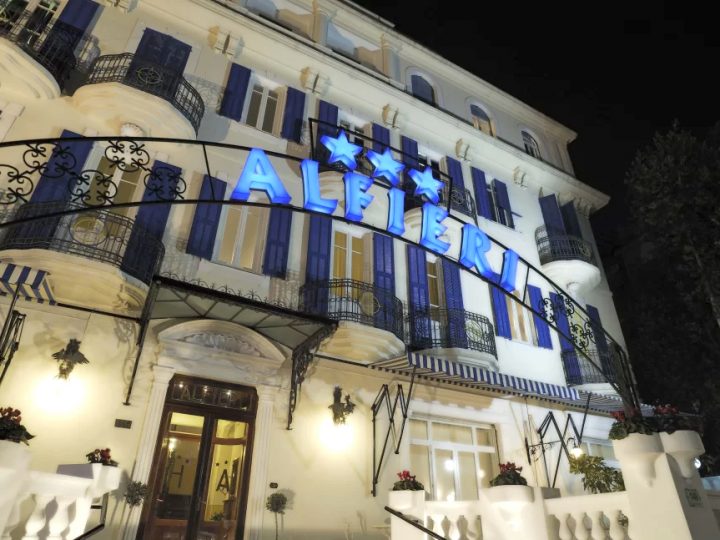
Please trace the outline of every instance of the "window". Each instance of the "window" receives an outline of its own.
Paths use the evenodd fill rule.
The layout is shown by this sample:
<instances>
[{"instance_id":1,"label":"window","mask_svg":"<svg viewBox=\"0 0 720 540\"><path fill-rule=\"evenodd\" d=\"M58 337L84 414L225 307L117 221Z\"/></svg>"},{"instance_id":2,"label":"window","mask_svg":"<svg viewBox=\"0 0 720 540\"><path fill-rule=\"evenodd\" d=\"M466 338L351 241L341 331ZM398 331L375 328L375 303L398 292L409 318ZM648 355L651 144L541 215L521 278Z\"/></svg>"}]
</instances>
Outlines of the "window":
<instances>
[{"instance_id":1,"label":"window","mask_svg":"<svg viewBox=\"0 0 720 540\"><path fill-rule=\"evenodd\" d=\"M28 2L12 0L5 8L0 8L3 12L0 16L0 22L5 14L16 19L19 17L23 9L32 12L26 23L22 35L22 40L30 45L34 44L53 17L59 6L59 0L32 0ZM19 8L20 12L16 12Z\"/></svg>"},{"instance_id":2,"label":"window","mask_svg":"<svg viewBox=\"0 0 720 540\"><path fill-rule=\"evenodd\" d=\"M264 208L245 206L227 206L223 208L224 218L224 225L222 234L218 234L215 261L242 269L257 272L261 272L262 254L265 239L269 210Z\"/></svg>"},{"instance_id":3,"label":"window","mask_svg":"<svg viewBox=\"0 0 720 540\"><path fill-rule=\"evenodd\" d=\"M423 153L418 153L418 161L420 165L420 168L424 168L425 166L429 166L433 172L433 176L437 179L443 180L441 175L440 162L440 158L435 158Z\"/></svg>"},{"instance_id":4,"label":"window","mask_svg":"<svg viewBox=\"0 0 720 540\"><path fill-rule=\"evenodd\" d=\"M246 124L268 133L273 133L274 129L276 113L278 106L278 92L260 84L256 83L253 86L249 102L246 120Z\"/></svg>"},{"instance_id":5,"label":"window","mask_svg":"<svg viewBox=\"0 0 720 540\"><path fill-rule=\"evenodd\" d=\"M428 291L429 305L432 310L440 307L441 297L440 274L438 270L438 265L434 262L427 261L426 264L427 269Z\"/></svg>"},{"instance_id":6,"label":"window","mask_svg":"<svg viewBox=\"0 0 720 540\"><path fill-rule=\"evenodd\" d=\"M498 192L498 184L501 182L497 180L493 180L487 187L488 195L488 199L490 203L490 210L493 216L492 219L498 223L514 229L514 222L512 218L511 210L504 208L501 203L501 198Z\"/></svg>"},{"instance_id":7,"label":"window","mask_svg":"<svg viewBox=\"0 0 720 540\"><path fill-rule=\"evenodd\" d=\"M333 256L332 279L352 279L356 281L364 281L365 267L365 256L364 241L362 237L350 235L350 233L336 230L334 231L333 248Z\"/></svg>"},{"instance_id":8,"label":"window","mask_svg":"<svg viewBox=\"0 0 720 540\"><path fill-rule=\"evenodd\" d=\"M436 105L436 93L431 83L427 79L422 76L414 73L411 77L411 92L415 97L432 105Z\"/></svg>"},{"instance_id":9,"label":"window","mask_svg":"<svg viewBox=\"0 0 720 540\"><path fill-rule=\"evenodd\" d=\"M127 167L128 171L123 171L116 163L103 156L100 160L96 169L97 173L93 177L88 192L87 205L92 206L98 206L109 203L118 204L132 202L142 171L141 167ZM126 217L131 207L113 208L112 212ZM111 183L116 186L115 194L108 202L106 194L114 192Z\"/></svg>"},{"instance_id":10,"label":"window","mask_svg":"<svg viewBox=\"0 0 720 540\"><path fill-rule=\"evenodd\" d=\"M511 337L514 341L518 341L533 345L537 345L538 341L532 312L526 308L509 296L505 296L505 298L510 325ZM515 290L512 294L519 299L521 299L521 294Z\"/></svg>"},{"instance_id":11,"label":"window","mask_svg":"<svg viewBox=\"0 0 720 540\"><path fill-rule=\"evenodd\" d=\"M477 105L473 104L470 107L473 124L475 128L491 136L495 135L492 121L491 119L484 109Z\"/></svg>"},{"instance_id":12,"label":"window","mask_svg":"<svg viewBox=\"0 0 720 540\"><path fill-rule=\"evenodd\" d=\"M522 133L523 142L526 153L540 160L541 156L539 146L535 138L528 132L523 130Z\"/></svg>"},{"instance_id":13,"label":"window","mask_svg":"<svg viewBox=\"0 0 720 540\"><path fill-rule=\"evenodd\" d=\"M584 438L583 442L580 445L586 455L601 457L605 460L607 465L612 466L617 466L617 459L615 455L613 447L610 441L597 439Z\"/></svg>"},{"instance_id":14,"label":"window","mask_svg":"<svg viewBox=\"0 0 720 540\"><path fill-rule=\"evenodd\" d=\"M449 501L478 499L478 488L486 488L497 471L498 456L495 431L492 426L442 422L415 418L409 420L410 444L410 468L417 475L417 479L424 484L434 500Z\"/></svg>"}]
</instances>

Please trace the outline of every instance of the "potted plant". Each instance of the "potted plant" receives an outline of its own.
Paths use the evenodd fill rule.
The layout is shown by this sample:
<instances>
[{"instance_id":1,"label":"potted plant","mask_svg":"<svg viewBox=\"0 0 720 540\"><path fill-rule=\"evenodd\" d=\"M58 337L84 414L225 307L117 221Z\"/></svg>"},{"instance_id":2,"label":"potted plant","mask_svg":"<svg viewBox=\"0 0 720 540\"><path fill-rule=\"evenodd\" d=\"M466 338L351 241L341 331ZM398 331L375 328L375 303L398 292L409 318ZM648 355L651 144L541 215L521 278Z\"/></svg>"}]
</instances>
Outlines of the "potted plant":
<instances>
[{"instance_id":1,"label":"potted plant","mask_svg":"<svg viewBox=\"0 0 720 540\"><path fill-rule=\"evenodd\" d=\"M662 448L659 436L653 428L651 421L642 415L639 410L634 410L628 416L622 411L617 411L611 414L615 419L609 433L609 439L613 440L615 454L621 462L623 469L628 467L638 470L639 476L651 481L655 477L654 462L658 455L662 452Z\"/></svg>"},{"instance_id":2,"label":"potted plant","mask_svg":"<svg viewBox=\"0 0 720 540\"><path fill-rule=\"evenodd\" d=\"M571 473L584 475L582 479L584 489L594 494L624 491L625 487L621 471L606 465L602 457L596 456L581 455L577 457L570 457L569 461Z\"/></svg>"},{"instance_id":3,"label":"potted plant","mask_svg":"<svg viewBox=\"0 0 720 540\"><path fill-rule=\"evenodd\" d=\"M499 464L500 473L490 481L491 489L487 491L488 497L494 502L509 502L528 503L534 500L532 488L527 486L527 480L521 475L522 467L518 467L514 462L507 462Z\"/></svg>"},{"instance_id":4,"label":"potted plant","mask_svg":"<svg viewBox=\"0 0 720 540\"><path fill-rule=\"evenodd\" d=\"M119 486L122 471L118 467L118 462L111 458L111 452L109 448L103 449L96 449L86 454L87 464L66 464L58 466L57 471L60 474L65 474L87 478L93 478L93 483L89 495L94 497L110 491L115 491Z\"/></svg>"},{"instance_id":5,"label":"potted plant","mask_svg":"<svg viewBox=\"0 0 720 540\"><path fill-rule=\"evenodd\" d=\"M425 489L423 484L417 480L415 475L411 475L410 470L404 470L397 473L399 479L394 482L392 490L389 497L389 504L393 509L400 510L406 510L417 507L423 503L425 499Z\"/></svg>"}]
</instances>

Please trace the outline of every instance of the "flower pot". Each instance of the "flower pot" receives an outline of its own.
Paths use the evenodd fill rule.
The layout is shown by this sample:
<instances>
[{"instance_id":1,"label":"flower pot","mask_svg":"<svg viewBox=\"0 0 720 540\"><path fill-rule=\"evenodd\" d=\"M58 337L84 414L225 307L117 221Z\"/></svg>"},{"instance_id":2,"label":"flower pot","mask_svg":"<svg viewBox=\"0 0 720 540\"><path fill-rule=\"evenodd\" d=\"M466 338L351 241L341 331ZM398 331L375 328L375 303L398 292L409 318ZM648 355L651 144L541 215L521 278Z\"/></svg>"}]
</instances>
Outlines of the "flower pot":
<instances>
[{"instance_id":1,"label":"flower pot","mask_svg":"<svg viewBox=\"0 0 720 540\"><path fill-rule=\"evenodd\" d=\"M411 511L416 511L423 508L425 499L425 490L400 490L398 491L390 491L389 493L388 504L392 509L404 512Z\"/></svg>"},{"instance_id":2,"label":"flower pot","mask_svg":"<svg viewBox=\"0 0 720 540\"><path fill-rule=\"evenodd\" d=\"M485 492L489 500L493 503L517 503L524 506L524 504L532 503L534 500L534 495L533 488L525 485L502 485L488 488Z\"/></svg>"},{"instance_id":3,"label":"flower pot","mask_svg":"<svg viewBox=\"0 0 720 540\"><path fill-rule=\"evenodd\" d=\"M7 525L14 507L19 501L19 496L27 480L31 456L27 445L7 440L0 440L0 535Z\"/></svg>"},{"instance_id":4,"label":"flower pot","mask_svg":"<svg viewBox=\"0 0 720 540\"><path fill-rule=\"evenodd\" d=\"M57 473L80 477L94 479L87 495L93 498L115 490L119 487L122 471L119 467L102 465L98 463L88 463L84 464L71 464L59 465L57 469Z\"/></svg>"},{"instance_id":5,"label":"flower pot","mask_svg":"<svg viewBox=\"0 0 720 540\"><path fill-rule=\"evenodd\" d=\"M664 451L673 458L678 465L681 473L684 478L690 478L697 473L694 464L694 460L705 452L702 441L698 433L692 430L680 430L670 434L662 432L660 436Z\"/></svg>"},{"instance_id":6,"label":"flower pot","mask_svg":"<svg viewBox=\"0 0 720 540\"><path fill-rule=\"evenodd\" d=\"M655 433L648 435L636 433L632 433L623 439L617 440L613 440L613 445L616 456L620 462L623 471L627 469L635 472L639 478L650 483L655 477L655 469L654 464L656 459L663 451L660 437Z\"/></svg>"}]
</instances>

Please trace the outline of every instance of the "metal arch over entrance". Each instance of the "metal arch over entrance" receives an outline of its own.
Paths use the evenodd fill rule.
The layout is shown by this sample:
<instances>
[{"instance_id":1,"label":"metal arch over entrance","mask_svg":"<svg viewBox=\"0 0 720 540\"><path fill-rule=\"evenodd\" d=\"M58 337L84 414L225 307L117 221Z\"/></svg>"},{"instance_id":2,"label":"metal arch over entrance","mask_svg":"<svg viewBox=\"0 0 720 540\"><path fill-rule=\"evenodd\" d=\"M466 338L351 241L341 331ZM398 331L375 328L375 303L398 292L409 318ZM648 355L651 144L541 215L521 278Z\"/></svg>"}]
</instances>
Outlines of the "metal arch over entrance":
<instances>
[{"instance_id":1,"label":"metal arch over entrance","mask_svg":"<svg viewBox=\"0 0 720 540\"><path fill-rule=\"evenodd\" d=\"M211 174L210 154L227 151L235 162L242 162L257 148L213 142L162 138L122 138L69 136L61 139L45 139L0 143L0 151L7 157L8 149L17 148L22 155L9 164L0 163L0 180L8 185L0 201L0 208L17 204L16 216L0 225L0 231L6 230L5 237L11 237L13 229L27 229L32 223L50 220L54 223L68 216L158 205L241 205L261 207L279 206L295 212L316 213L311 209L288 204L277 204L239 200L224 200L212 192L209 198L184 199L187 182L182 178L179 168L165 164L165 168L150 165L153 161L147 145L160 146L164 144L181 145L187 149L198 149L198 166L191 170ZM487 283L539 317L564 340L572 345L574 351L607 380L622 397L627 408L639 407L639 402L626 354L613 338L592 319L589 314L560 287L525 259L517 257L518 273L525 280L515 288L524 292L522 300L513 296L495 280L467 267L456 260L398 234L346 217L330 215L326 217L384 234L404 243L414 245L443 259ZM85 159L75 151L77 144L104 145L104 158L121 171L136 170L142 175L146 193L150 191L155 197L118 203L114 200L118 188L113 177L95 169L83 169ZM35 204L30 200L40 175L56 179L52 189L58 198L68 203L65 209L43 213L21 212ZM544 282L556 295L552 298L544 298L534 306L527 302L527 286L531 276ZM590 345L595 342L597 334L609 345L611 366L594 358L590 351ZM266 155L297 164L305 158L269 151ZM450 213L452 198L446 200L448 216L444 220L457 222L462 226L468 223ZM151 290L142 318L146 322L151 316L150 303L155 295ZM390 184L381 178L367 178L371 183L387 190ZM491 244L504 251L511 251L508 247L488 235ZM337 164L331 167L320 165L322 171L338 171ZM561 328L557 319L559 313L566 319L565 328ZM568 314L575 318L567 325ZM164 185L159 184L160 176L166 180ZM158 264L154 269L155 276L159 268ZM54 160L52 169L48 164Z\"/></svg>"}]
</instances>

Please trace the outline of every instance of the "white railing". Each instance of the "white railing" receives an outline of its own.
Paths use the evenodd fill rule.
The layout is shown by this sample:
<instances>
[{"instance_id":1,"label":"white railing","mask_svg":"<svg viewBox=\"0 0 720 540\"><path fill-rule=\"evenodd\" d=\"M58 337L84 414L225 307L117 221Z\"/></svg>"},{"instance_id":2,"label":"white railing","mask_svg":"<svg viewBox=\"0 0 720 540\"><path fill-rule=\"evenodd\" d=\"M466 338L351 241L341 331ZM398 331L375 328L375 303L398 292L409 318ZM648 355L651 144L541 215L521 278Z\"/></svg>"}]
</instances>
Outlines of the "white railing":
<instances>
[{"instance_id":1,"label":"white railing","mask_svg":"<svg viewBox=\"0 0 720 540\"><path fill-rule=\"evenodd\" d=\"M72 540L83 534L90 516L93 500L118 488L121 474L121 470L115 467L109 467L98 464L59 465L57 474L4 467L0 463L0 478L4 478L8 483L2 483L2 490L10 497L0 497L0 539L5 540L15 539L32 540Z\"/></svg>"},{"instance_id":2,"label":"white railing","mask_svg":"<svg viewBox=\"0 0 720 540\"><path fill-rule=\"evenodd\" d=\"M545 505L547 514L557 520L557 533L560 540L608 538L610 540L623 540L627 538L632 538L629 528L631 524L629 502L626 492L565 497L546 500Z\"/></svg>"}]
</instances>

